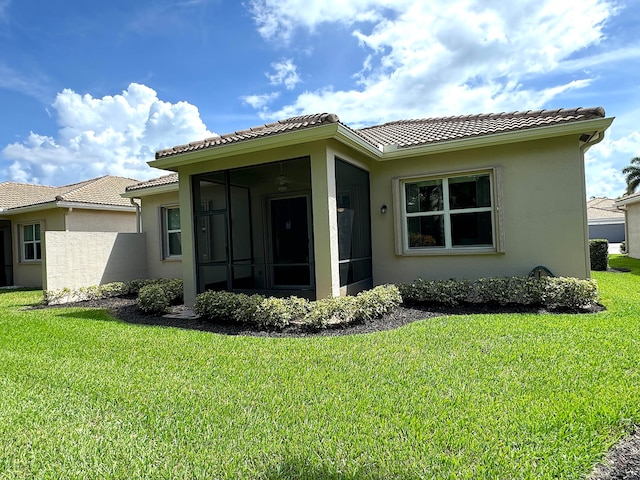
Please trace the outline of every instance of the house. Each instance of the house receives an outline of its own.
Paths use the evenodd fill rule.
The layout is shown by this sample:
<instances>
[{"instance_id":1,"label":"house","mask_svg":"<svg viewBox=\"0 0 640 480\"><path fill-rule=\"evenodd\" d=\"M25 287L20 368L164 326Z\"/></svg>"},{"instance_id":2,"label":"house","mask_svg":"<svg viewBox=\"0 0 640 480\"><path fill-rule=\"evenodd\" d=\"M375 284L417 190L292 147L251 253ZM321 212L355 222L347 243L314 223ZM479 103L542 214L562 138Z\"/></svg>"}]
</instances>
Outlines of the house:
<instances>
[{"instance_id":1,"label":"house","mask_svg":"<svg viewBox=\"0 0 640 480\"><path fill-rule=\"evenodd\" d=\"M397 121L356 130L342 123L336 115L327 113L301 116L158 151L150 166L177 173L155 183L130 186L124 196L142 199L145 230L154 249L148 261L166 263L175 255L180 257L187 305L200 293L208 289L303 295L313 298L342 295L387 282L407 282L419 277L430 279L526 275L535 266L544 265L557 275L587 278L590 274L584 162L584 151L601 140L612 121L601 108L575 108Z\"/></svg>"},{"instance_id":2,"label":"house","mask_svg":"<svg viewBox=\"0 0 640 480\"><path fill-rule=\"evenodd\" d=\"M45 234L49 232L136 232L137 218L137 206L120 195L128 185L138 183L137 180L113 176L104 176L75 184L57 187L8 182L0 182L0 281L0 286L15 285L46 288L47 243ZM89 266L78 264L74 268L79 271ZM71 268L65 274L72 274Z\"/></svg>"},{"instance_id":3,"label":"house","mask_svg":"<svg viewBox=\"0 0 640 480\"><path fill-rule=\"evenodd\" d=\"M587 214L589 233L589 239L605 239L612 243L622 243L625 239L625 217L624 212L616 207L614 199L599 197L593 197L587 201Z\"/></svg>"},{"instance_id":4,"label":"house","mask_svg":"<svg viewBox=\"0 0 640 480\"><path fill-rule=\"evenodd\" d=\"M625 228L626 250L627 255L632 258L640 258L640 193L635 193L621 197L614 202L615 207L623 211L625 220Z\"/></svg>"}]
</instances>

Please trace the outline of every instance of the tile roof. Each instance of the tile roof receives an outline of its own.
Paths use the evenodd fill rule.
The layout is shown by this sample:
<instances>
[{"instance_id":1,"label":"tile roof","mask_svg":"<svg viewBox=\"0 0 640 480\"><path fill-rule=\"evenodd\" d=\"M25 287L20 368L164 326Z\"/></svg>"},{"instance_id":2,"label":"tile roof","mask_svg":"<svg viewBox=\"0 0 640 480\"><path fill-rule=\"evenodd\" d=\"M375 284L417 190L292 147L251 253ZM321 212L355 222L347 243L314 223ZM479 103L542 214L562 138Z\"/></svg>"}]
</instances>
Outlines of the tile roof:
<instances>
[{"instance_id":1,"label":"tile roof","mask_svg":"<svg viewBox=\"0 0 640 480\"><path fill-rule=\"evenodd\" d=\"M123 207L121 206L131 207L130 200L120 197L127 186L137 183L139 180L114 176L104 176L74 184L58 187L27 184L12 182L0 182L0 210L6 210L57 202L66 202Z\"/></svg>"},{"instance_id":2,"label":"tile roof","mask_svg":"<svg viewBox=\"0 0 640 480\"><path fill-rule=\"evenodd\" d=\"M337 115L329 113L298 116L283 120L234 132L197 141L156 152L156 159L173 155L220 146L233 143L237 143L261 137L270 136L327 124L340 123Z\"/></svg>"},{"instance_id":3,"label":"tile roof","mask_svg":"<svg viewBox=\"0 0 640 480\"><path fill-rule=\"evenodd\" d=\"M596 219L624 219L624 212L616 208L615 204L616 200L603 197L594 197L587 202L587 216L589 220Z\"/></svg>"},{"instance_id":4,"label":"tile roof","mask_svg":"<svg viewBox=\"0 0 640 480\"><path fill-rule=\"evenodd\" d=\"M605 110L601 107L588 108L560 109L445 117L394 121L379 125L357 129L353 129L341 123L337 115L328 113L299 116L247 129L157 151L155 157L157 159L194 151L212 148L246 141L262 137L282 134L329 124L340 124L352 131L376 148L393 145L398 148L406 148L416 146L529 129L539 127L571 123L594 119L605 118Z\"/></svg>"},{"instance_id":5,"label":"tile roof","mask_svg":"<svg viewBox=\"0 0 640 480\"><path fill-rule=\"evenodd\" d=\"M178 173L173 173L171 174L149 180L137 183L126 187L126 192L136 191L136 190L155 187L163 186L178 183Z\"/></svg>"},{"instance_id":6,"label":"tile roof","mask_svg":"<svg viewBox=\"0 0 640 480\"><path fill-rule=\"evenodd\" d=\"M357 133L375 145L394 145L401 149L414 146L515 131L600 118L604 118L605 114L603 107L591 108L562 109L474 115L396 121L357 130Z\"/></svg>"}]
</instances>

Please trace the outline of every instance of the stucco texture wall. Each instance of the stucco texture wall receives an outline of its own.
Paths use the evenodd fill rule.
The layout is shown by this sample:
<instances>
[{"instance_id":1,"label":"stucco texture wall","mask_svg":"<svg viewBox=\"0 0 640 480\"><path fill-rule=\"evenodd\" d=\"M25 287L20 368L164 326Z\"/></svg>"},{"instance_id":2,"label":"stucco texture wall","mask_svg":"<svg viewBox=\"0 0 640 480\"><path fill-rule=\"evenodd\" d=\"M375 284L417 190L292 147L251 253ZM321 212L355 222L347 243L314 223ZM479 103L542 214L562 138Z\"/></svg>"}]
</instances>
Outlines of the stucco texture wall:
<instances>
[{"instance_id":1,"label":"stucco texture wall","mask_svg":"<svg viewBox=\"0 0 640 480\"><path fill-rule=\"evenodd\" d=\"M471 279L495 276L526 276L536 265L545 265L557 276L589 277L588 255L586 255L587 237L583 160L575 137L561 137L553 139L474 149L402 160L372 163L371 177L374 284L409 281L419 277L427 279L465 278ZM394 177L426 175L482 169L496 166L501 171L502 183L502 226L504 237L503 253L463 254L451 254L420 256L403 256L395 254L394 228L399 211L393 208L394 202L392 187ZM382 204L389 206L387 215L379 213Z\"/></svg>"},{"instance_id":2,"label":"stucco texture wall","mask_svg":"<svg viewBox=\"0 0 640 480\"><path fill-rule=\"evenodd\" d=\"M181 259L173 258L163 258L163 252L162 207L174 207L179 205L179 197L177 189L175 192L146 196L142 198L142 206L141 210L142 220L142 229L146 237L146 252L147 272L148 278L182 278L182 263ZM181 234L184 244L184 233Z\"/></svg>"},{"instance_id":3,"label":"stucco texture wall","mask_svg":"<svg viewBox=\"0 0 640 480\"><path fill-rule=\"evenodd\" d=\"M640 258L640 203L631 203L626 206L626 247L628 256L632 258Z\"/></svg>"},{"instance_id":4,"label":"stucco texture wall","mask_svg":"<svg viewBox=\"0 0 640 480\"><path fill-rule=\"evenodd\" d=\"M48 251L45 260L45 281L42 289L50 291L59 291L65 288L74 289L118 281L125 281L146 277L146 258L143 254L145 246L144 234L108 232L68 232L46 231L45 236Z\"/></svg>"},{"instance_id":5,"label":"stucco texture wall","mask_svg":"<svg viewBox=\"0 0 640 480\"><path fill-rule=\"evenodd\" d=\"M65 222L67 231L107 232L123 232L136 233L136 215L135 211L129 212L105 211L78 209L74 209L65 213L66 218Z\"/></svg>"}]
</instances>

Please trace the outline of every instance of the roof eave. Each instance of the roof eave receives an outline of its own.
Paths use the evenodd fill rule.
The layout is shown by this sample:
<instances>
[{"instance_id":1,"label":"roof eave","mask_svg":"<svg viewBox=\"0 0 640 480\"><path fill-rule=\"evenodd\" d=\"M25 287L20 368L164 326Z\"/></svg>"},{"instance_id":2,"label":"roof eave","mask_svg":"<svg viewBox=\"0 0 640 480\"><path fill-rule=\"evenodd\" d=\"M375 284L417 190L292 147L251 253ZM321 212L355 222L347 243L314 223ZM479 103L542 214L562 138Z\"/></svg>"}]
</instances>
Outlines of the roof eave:
<instances>
[{"instance_id":1,"label":"roof eave","mask_svg":"<svg viewBox=\"0 0 640 480\"><path fill-rule=\"evenodd\" d=\"M563 124L537 127L526 129L447 141L394 149L386 148L380 159L387 160L440 153L521 142L568 135L587 133L592 137L596 133L606 131L615 118L607 118L587 120Z\"/></svg>"},{"instance_id":2,"label":"roof eave","mask_svg":"<svg viewBox=\"0 0 640 480\"><path fill-rule=\"evenodd\" d=\"M320 140L324 140L334 137L339 128L339 123L330 124L317 126L265 136L223 145L200 149L188 152L174 154L147 162L152 167L177 172L177 168L206 160L208 161L221 158L294 145Z\"/></svg>"},{"instance_id":3,"label":"roof eave","mask_svg":"<svg viewBox=\"0 0 640 480\"><path fill-rule=\"evenodd\" d=\"M56 202L56 206L61 208L80 209L107 211L134 212L137 210L133 205L119 205L103 204L84 202L62 201Z\"/></svg>"},{"instance_id":4,"label":"roof eave","mask_svg":"<svg viewBox=\"0 0 640 480\"><path fill-rule=\"evenodd\" d=\"M120 195L124 198L137 198L152 195L177 192L179 189L179 182L172 182L174 183L152 186L146 187L142 187L125 192Z\"/></svg>"}]
</instances>

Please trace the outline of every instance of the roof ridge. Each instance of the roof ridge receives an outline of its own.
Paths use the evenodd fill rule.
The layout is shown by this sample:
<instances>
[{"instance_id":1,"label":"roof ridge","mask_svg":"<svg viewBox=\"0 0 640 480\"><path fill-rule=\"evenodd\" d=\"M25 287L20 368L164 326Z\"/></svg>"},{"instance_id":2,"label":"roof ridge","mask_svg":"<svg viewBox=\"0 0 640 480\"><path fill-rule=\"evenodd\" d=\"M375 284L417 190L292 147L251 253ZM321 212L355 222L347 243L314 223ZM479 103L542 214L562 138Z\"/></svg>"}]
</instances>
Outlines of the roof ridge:
<instances>
[{"instance_id":1,"label":"roof ridge","mask_svg":"<svg viewBox=\"0 0 640 480\"><path fill-rule=\"evenodd\" d=\"M377 125L373 125L356 130L359 131L386 126L408 124L415 124L419 123L423 124L449 122L462 121L467 121L502 118L543 117L561 114L567 115L573 113L577 115L586 115L590 114L604 118L605 116L605 111L603 107L579 107L568 109L561 108L559 109L548 109L491 113L485 113L450 116L422 118L401 120L392 121Z\"/></svg>"}]
</instances>

